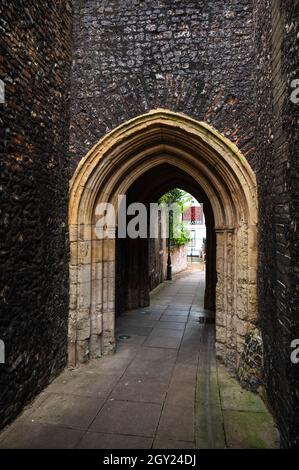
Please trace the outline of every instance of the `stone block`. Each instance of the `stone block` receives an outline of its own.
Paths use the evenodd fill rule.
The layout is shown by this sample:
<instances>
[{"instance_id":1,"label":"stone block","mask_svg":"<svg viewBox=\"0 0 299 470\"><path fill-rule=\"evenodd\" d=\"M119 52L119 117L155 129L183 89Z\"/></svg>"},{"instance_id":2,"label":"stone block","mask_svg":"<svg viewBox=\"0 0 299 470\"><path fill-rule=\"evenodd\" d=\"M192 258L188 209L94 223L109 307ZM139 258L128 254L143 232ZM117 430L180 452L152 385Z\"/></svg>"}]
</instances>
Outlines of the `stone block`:
<instances>
[{"instance_id":1,"label":"stone block","mask_svg":"<svg viewBox=\"0 0 299 470\"><path fill-rule=\"evenodd\" d=\"M76 344L76 353L77 363L83 363L88 361L89 357L89 341L87 340L78 340Z\"/></svg>"}]
</instances>

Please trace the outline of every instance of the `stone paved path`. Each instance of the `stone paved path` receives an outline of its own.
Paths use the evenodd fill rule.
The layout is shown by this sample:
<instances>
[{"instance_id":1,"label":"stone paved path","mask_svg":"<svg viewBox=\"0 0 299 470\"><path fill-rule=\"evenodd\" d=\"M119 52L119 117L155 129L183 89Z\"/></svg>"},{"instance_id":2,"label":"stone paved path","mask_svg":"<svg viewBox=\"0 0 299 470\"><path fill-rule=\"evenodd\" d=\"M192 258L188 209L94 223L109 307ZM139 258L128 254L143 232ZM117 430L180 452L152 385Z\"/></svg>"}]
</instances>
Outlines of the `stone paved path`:
<instances>
[{"instance_id":1,"label":"stone paved path","mask_svg":"<svg viewBox=\"0 0 299 470\"><path fill-rule=\"evenodd\" d=\"M46 388L10 427L0 435L1 448L154 448L174 448L275 447L276 433L270 416L259 398L243 390L224 368L216 364L214 349L214 325L209 322L210 315L202 309L204 288L204 273L193 271L167 284L153 296L150 307L128 312L119 319L117 330L118 344L116 355L92 361L87 365L72 371L66 371ZM120 339L122 335L130 336L126 339Z\"/></svg>"}]
</instances>

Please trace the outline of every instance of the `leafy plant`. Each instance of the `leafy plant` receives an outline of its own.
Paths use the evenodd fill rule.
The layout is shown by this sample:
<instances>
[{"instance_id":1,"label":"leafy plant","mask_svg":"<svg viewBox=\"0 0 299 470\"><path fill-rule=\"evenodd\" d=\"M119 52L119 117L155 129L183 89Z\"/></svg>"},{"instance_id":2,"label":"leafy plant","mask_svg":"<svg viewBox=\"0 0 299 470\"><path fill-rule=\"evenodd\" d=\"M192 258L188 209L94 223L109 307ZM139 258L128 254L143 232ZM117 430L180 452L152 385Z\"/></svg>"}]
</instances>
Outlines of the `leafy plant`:
<instances>
[{"instance_id":1,"label":"leafy plant","mask_svg":"<svg viewBox=\"0 0 299 470\"><path fill-rule=\"evenodd\" d=\"M172 246L181 246L189 243L191 239L188 228L184 224L182 218L182 214L192 205L193 197L186 192L178 188L174 188L168 192L163 195L159 200L159 204L165 204L170 205L175 203L180 209L180 237L173 237L173 219L171 216L169 221L170 225L170 242Z\"/></svg>"}]
</instances>

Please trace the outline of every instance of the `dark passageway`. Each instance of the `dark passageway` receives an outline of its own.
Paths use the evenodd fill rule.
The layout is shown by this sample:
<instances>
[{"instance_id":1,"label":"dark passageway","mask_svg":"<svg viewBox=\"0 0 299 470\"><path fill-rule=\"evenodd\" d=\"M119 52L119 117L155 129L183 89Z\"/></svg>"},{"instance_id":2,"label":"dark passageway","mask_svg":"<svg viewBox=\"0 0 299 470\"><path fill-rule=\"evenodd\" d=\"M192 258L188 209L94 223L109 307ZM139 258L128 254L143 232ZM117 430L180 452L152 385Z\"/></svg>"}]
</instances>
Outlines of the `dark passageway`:
<instances>
[{"instance_id":1,"label":"dark passageway","mask_svg":"<svg viewBox=\"0 0 299 470\"><path fill-rule=\"evenodd\" d=\"M148 220L148 234L149 236L150 212L150 203L157 203L162 195L174 188L179 187L191 194L199 201L203 202L207 235L206 246L206 268L204 308L215 311L216 267L216 240L214 214L208 197L195 179L191 176L173 165L165 163L144 172L131 186L126 195L126 202L128 206L136 202L144 204L147 208ZM149 305L149 298L150 284L148 279L149 267L149 239L132 239L128 237L124 239L117 238L116 247L116 309L117 315L126 310Z\"/></svg>"}]
</instances>

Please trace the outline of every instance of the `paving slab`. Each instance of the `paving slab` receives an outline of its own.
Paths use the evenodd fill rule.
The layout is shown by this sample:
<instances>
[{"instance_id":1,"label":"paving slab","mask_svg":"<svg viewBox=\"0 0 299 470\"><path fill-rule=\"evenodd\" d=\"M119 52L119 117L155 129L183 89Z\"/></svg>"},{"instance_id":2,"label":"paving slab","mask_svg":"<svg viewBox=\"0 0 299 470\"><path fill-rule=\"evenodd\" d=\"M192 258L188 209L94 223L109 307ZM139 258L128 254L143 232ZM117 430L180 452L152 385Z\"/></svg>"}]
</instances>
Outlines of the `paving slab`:
<instances>
[{"instance_id":1,"label":"paving slab","mask_svg":"<svg viewBox=\"0 0 299 470\"><path fill-rule=\"evenodd\" d=\"M153 437L157 428L161 411L162 405L149 403L140 403L115 400L108 400L101 411L91 425L90 429L105 433L120 434L126 434L145 437Z\"/></svg>"},{"instance_id":2,"label":"paving slab","mask_svg":"<svg viewBox=\"0 0 299 470\"><path fill-rule=\"evenodd\" d=\"M83 429L87 429L90 424L104 404L104 400L100 399L81 397L65 394L49 394L43 403L30 414L30 420L33 422L37 422L47 424L58 424L63 426Z\"/></svg>"},{"instance_id":3,"label":"paving slab","mask_svg":"<svg viewBox=\"0 0 299 470\"><path fill-rule=\"evenodd\" d=\"M168 306L169 309L180 310L184 309L188 311L189 311L192 305L193 304L178 304L177 302L175 303L170 303ZM173 296L173 298L176 297L180 298L181 300L182 296L180 295L178 296Z\"/></svg>"},{"instance_id":4,"label":"paving slab","mask_svg":"<svg viewBox=\"0 0 299 470\"><path fill-rule=\"evenodd\" d=\"M183 323L185 324L187 320L188 319L184 317L186 316L176 315L165 315L163 314L161 318L162 321L167 322L174 322Z\"/></svg>"},{"instance_id":5,"label":"paving slab","mask_svg":"<svg viewBox=\"0 0 299 470\"><path fill-rule=\"evenodd\" d=\"M171 304L167 307L166 311L171 310L176 310L189 312L189 311L191 307L191 305L183 305Z\"/></svg>"},{"instance_id":6,"label":"paving slab","mask_svg":"<svg viewBox=\"0 0 299 470\"><path fill-rule=\"evenodd\" d=\"M196 328L188 327L188 329L186 328L184 332L183 339L183 344L188 344L193 343L200 344L201 337L202 333L202 331Z\"/></svg>"},{"instance_id":7,"label":"paving slab","mask_svg":"<svg viewBox=\"0 0 299 470\"><path fill-rule=\"evenodd\" d=\"M96 432L88 431L83 437L75 448L82 449L151 449L153 439L144 437L116 434L105 434Z\"/></svg>"},{"instance_id":8,"label":"paving slab","mask_svg":"<svg viewBox=\"0 0 299 470\"><path fill-rule=\"evenodd\" d=\"M184 450L185 449L195 449L195 445L193 442L179 441L172 440L165 438L161 437L157 437L154 442L153 447L155 449L180 449Z\"/></svg>"},{"instance_id":9,"label":"paving slab","mask_svg":"<svg viewBox=\"0 0 299 470\"><path fill-rule=\"evenodd\" d=\"M117 336L122 335L126 335L133 336L131 335L137 336L135 335L142 336L148 336L151 332L153 328L151 327L138 326L130 325L124 325L116 331Z\"/></svg>"},{"instance_id":10,"label":"paving slab","mask_svg":"<svg viewBox=\"0 0 299 470\"><path fill-rule=\"evenodd\" d=\"M90 378L92 380L86 380L87 378L86 373L75 371L70 372L68 371L50 384L47 388L47 393L66 394L75 395L81 397L86 397L107 398L113 387L119 379L119 375L110 375L100 374Z\"/></svg>"},{"instance_id":11,"label":"paving slab","mask_svg":"<svg viewBox=\"0 0 299 470\"><path fill-rule=\"evenodd\" d=\"M121 376L127 368L132 361L132 357L128 356L129 357L121 357L117 355L111 356L107 356L99 359L97 364L95 366L98 374L106 375Z\"/></svg>"},{"instance_id":12,"label":"paving slab","mask_svg":"<svg viewBox=\"0 0 299 470\"><path fill-rule=\"evenodd\" d=\"M155 320L148 318L151 316L143 315L145 316L139 315L137 316L125 318L124 317L120 320L118 320L118 326L119 328L135 326L136 327L142 327L153 328L157 322L159 320Z\"/></svg>"},{"instance_id":13,"label":"paving slab","mask_svg":"<svg viewBox=\"0 0 299 470\"><path fill-rule=\"evenodd\" d=\"M162 322L165 317L173 316L174 317L179 317L185 320L186 322L189 316L189 313L185 311L173 310L166 310L161 316L160 320L162 320Z\"/></svg>"},{"instance_id":14,"label":"paving slab","mask_svg":"<svg viewBox=\"0 0 299 470\"><path fill-rule=\"evenodd\" d=\"M190 347L190 345L183 345L181 344L180 350L179 350L177 358L177 363L190 364L195 364L195 366L198 362L199 352L199 344L197 347L197 345Z\"/></svg>"},{"instance_id":15,"label":"paving slab","mask_svg":"<svg viewBox=\"0 0 299 470\"><path fill-rule=\"evenodd\" d=\"M161 438L165 438L177 441L184 440L184 441L193 442L194 438L194 417L193 408L187 407L183 407L174 405L170 405L166 404L163 409L157 433L157 439Z\"/></svg>"},{"instance_id":16,"label":"paving slab","mask_svg":"<svg viewBox=\"0 0 299 470\"><path fill-rule=\"evenodd\" d=\"M152 302L151 301L151 305L144 307L138 310L146 310L155 311L153 312L158 311L165 310L165 305L159 305L159 303L156 303L154 306Z\"/></svg>"},{"instance_id":17,"label":"paving slab","mask_svg":"<svg viewBox=\"0 0 299 470\"><path fill-rule=\"evenodd\" d=\"M183 382L185 384L189 384L195 386L196 379L197 375L197 364L184 364L177 362L174 368L171 383Z\"/></svg>"},{"instance_id":18,"label":"paving slab","mask_svg":"<svg viewBox=\"0 0 299 470\"><path fill-rule=\"evenodd\" d=\"M185 325L183 322L169 321L165 321L161 320L156 326L155 328L157 328L162 329L162 328L166 329L170 328L171 329L175 329L181 331L185 329Z\"/></svg>"},{"instance_id":19,"label":"paving slab","mask_svg":"<svg viewBox=\"0 0 299 470\"><path fill-rule=\"evenodd\" d=\"M84 431L76 429L66 428L52 425L37 423L29 423L27 424L21 424L9 433L4 440L0 442L0 448L3 449L73 449L83 436L84 435Z\"/></svg>"},{"instance_id":20,"label":"paving slab","mask_svg":"<svg viewBox=\"0 0 299 470\"><path fill-rule=\"evenodd\" d=\"M171 383L167 393L165 404L168 405L186 407L191 407L193 411L194 406L195 394L195 388L194 384L175 381Z\"/></svg>"},{"instance_id":21,"label":"paving slab","mask_svg":"<svg viewBox=\"0 0 299 470\"><path fill-rule=\"evenodd\" d=\"M176 360L177 356L177 352L178 351L164 348L151 348L146 346L142 346L137 352L136 357L136 359L144 361L152 361L156 362L159 361L165 363L170 363L174 364Z\"/></svg>"},{"instance_id":22,"label":"paving slab","mask_svg":"<svg viewBox=\"0 0 299 470\"><path fill-rule=\"evenodd\" d=\"M173 338L180 339L183 337L184 331L180 330L163 328L159 328L159 326L156 326L149 335L149 339L151 338L158 337Z\"/></svg>"},{"instance_id":23,"label":"paving slab","mask_svg":"<svg viewBox=\"0 0 299 470\"><path fill-rule=\"evenodd\" d=\"M162 348L179 349L180 344L182 339L178 338L174 338L164 337L159 336L157 337L148 337L144 344L149 347L158 348Z\"/></svg>"},{"instance_id":24,"label":"paving slab","mask_svg":"<svg viewBox=\"0 0 299 470\"><path fill-rule=\"evenodd\" d=\"M110 396L110 398L121 400L140 402L159 403L163 403L165 399L166 393L168 388L169 380L162 379L153 377L149 378L142 376L124 376L118 383L113 390Z\"/></svg>"},{"instance_id":25,"label":"paving slab","mask_svg":"<svg viewBox=\"0 0 299 470\"><path fill-rule=\"evenodd\" d=\"M132 340L125 341L117 340L116 343L116 347L115 354L126 353L130 355L132 359L134 358L137 352L142 346L145 340L145 337L138 337L142 340L140 341L130 341Z\"/></svg>"},{"instance_id":26,"label":"paving slab","mask_svg":"<svg viewBox=\"0 0 299 470\"><path fill-rule=\"evenodd\" d=\"M172 372L174 364L168 360L164 362L160 361L142 360L143 359L136 358L130 365L126 371L123 377L136 376L159 377L163 379L170 379Z\"/></svg>"}]
</instances>

